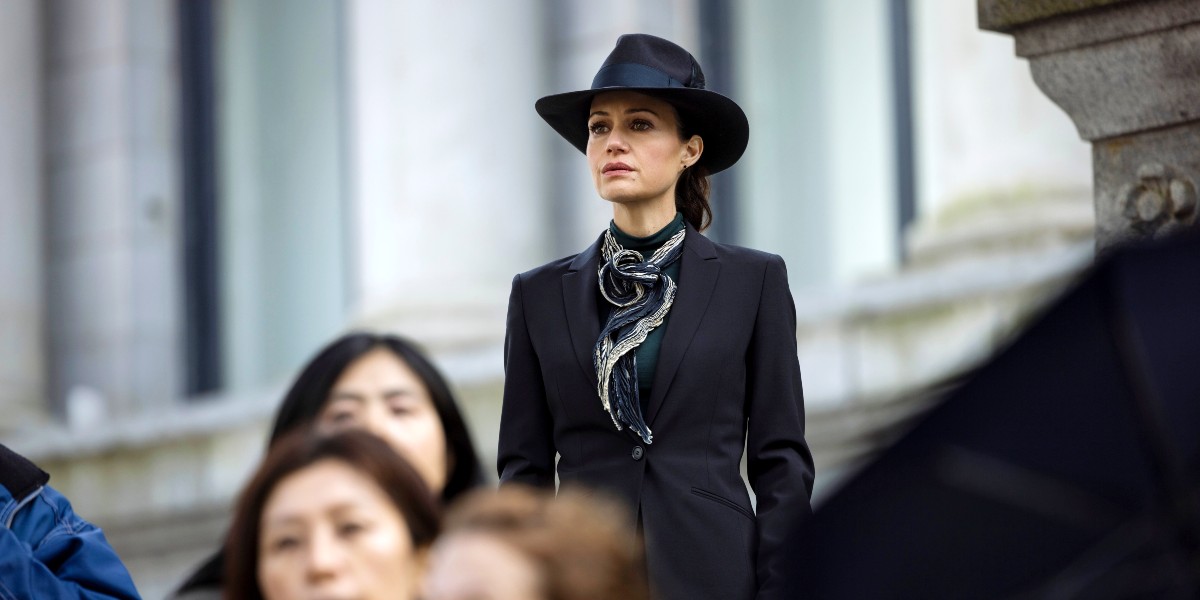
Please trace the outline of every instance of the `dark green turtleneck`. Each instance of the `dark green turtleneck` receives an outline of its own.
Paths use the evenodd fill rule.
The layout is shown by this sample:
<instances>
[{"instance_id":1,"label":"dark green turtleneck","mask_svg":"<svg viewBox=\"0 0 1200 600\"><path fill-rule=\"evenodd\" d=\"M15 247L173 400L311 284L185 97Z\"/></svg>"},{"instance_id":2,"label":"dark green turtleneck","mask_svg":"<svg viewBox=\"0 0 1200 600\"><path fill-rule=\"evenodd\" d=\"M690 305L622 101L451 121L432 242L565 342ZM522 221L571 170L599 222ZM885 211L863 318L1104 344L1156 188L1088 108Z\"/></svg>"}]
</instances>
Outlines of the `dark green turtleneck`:
<instances>
[{"instance_id":1,"label":"dark green turtleneck","mask_svg":"<svg viewBox=\"0 0 1200 600\"><path fill-rule=\"evenodd\" d=\"M650 332L644 342L634 350L638 380L639 395L643 403L648 400L656 370L661 344L670 316L669 311L662 324ZM667 240L685 227L682 213L677 213L674 219L662 229L648 237L634 237L620 230L614 222L610 222L610 229L616 241L625 249L639 252L646 258L663 245ZM665 269L664 273L678 284L682 257Z\"/></svg>"}]
</instances>

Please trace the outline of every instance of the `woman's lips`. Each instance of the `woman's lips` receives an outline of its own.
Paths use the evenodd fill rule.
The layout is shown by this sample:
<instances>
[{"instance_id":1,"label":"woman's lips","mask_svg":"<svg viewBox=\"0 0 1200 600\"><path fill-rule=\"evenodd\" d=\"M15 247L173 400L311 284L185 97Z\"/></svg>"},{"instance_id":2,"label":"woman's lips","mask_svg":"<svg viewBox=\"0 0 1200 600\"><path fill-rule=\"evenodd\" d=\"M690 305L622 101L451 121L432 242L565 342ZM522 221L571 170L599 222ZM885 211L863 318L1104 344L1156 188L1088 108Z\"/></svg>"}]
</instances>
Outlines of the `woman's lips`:
<instances>
[{"instance_id":1,"label":"woman's lips","mask_svg":"<svg viewBox=\"0 0 1200 600\"><path fill-rule=\"evenodd\" d=\"M609 176L617 176L632 173L634 169L625 163L615 162L606 164L602 169L602 174Z\"/></svg>"}]
</instances>

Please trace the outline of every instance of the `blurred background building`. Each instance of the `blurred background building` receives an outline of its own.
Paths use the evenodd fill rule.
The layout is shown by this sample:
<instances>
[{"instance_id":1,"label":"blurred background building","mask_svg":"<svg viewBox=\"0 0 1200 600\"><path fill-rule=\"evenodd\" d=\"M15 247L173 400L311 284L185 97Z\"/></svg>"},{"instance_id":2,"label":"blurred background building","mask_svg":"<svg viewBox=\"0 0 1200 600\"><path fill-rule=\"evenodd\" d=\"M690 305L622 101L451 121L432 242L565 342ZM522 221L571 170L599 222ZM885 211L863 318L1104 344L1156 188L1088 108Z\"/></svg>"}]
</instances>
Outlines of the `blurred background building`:
<instances>
[{"instance_id":1,"label":"blurred background building","mask_svg":"<svg viewBox=\"0 0 1200 600\"><path fill-rule=\"evenodd\" d=\"M498 423L505 307L512 275L585 248L606 225L612 210L593 192L584 160L535 115L532 101L548 93L585 88L620 33L643 31L672 39L697 54L712 88L735 98L751 117L751 146L737 167L715 178L713 238L780 254L786 259L796 301L811 445L818 463L818 499L851 467L885 442L947 382L1001 345L1026 317L1091 261L1093 223L1090 154L1066 115L1037 90L1008 37L977 30L974 2L934 0L510 0L0 0L0 386L0 441L40 463L83 515L103 526L147 597L162 597L219 542L232 498L261 454L269 420L289 377L320 345L349 328L385 329L410 336L432 351L466 402L475 440L491 465Z\"/></svg>"}]
</instances>

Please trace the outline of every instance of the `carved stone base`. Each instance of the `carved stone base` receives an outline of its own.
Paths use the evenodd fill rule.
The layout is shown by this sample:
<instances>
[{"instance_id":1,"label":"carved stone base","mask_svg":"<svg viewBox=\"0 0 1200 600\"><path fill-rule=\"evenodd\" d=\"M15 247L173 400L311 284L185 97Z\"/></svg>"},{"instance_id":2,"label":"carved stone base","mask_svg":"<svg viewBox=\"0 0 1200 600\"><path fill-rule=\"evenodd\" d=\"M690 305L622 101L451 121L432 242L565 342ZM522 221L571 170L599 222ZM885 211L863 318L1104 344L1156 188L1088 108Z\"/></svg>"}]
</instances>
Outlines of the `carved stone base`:
<instances>
[{"instance_id":1,"label":"carved stone base","mask_svg":"<svg viewBox=\"0 0 1200 600\"><path fill-rule=\"evenodd\" d=\"M1093 154L1095 190L1095 208L1097 215L1096 240L1099 249L1123 242L1162 236L1196 224L1198 185L1200 181L1200 122L1186 125L1094 141Z\"/></svg>"}]
</instances>

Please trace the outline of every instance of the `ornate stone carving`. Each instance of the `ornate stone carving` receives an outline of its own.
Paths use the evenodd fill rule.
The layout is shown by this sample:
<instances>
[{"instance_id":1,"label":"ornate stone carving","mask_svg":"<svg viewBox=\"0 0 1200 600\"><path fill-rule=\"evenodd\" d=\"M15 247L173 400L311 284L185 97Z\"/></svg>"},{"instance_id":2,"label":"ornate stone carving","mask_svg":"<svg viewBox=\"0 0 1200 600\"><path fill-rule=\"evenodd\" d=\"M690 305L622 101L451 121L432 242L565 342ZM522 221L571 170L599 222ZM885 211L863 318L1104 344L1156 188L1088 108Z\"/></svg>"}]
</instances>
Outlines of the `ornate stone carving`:
<instances>
[{"instance_id":1,"label":"ornate stone carving","mask_svg":"<svg viewBox=\"0 0 1200 600\"><path fill-rule=\"evenodd\" d=\"M1147 163L1140 166L1137 171L1138 182L1123 185L1117 196L1117 212L1128 220L1130 228L1143 236L1160 237L1192 225L1196 222L1197 208L1197 194L1195 184L1176 170L1158 163Z\"/></svg>"}]
</instances>

